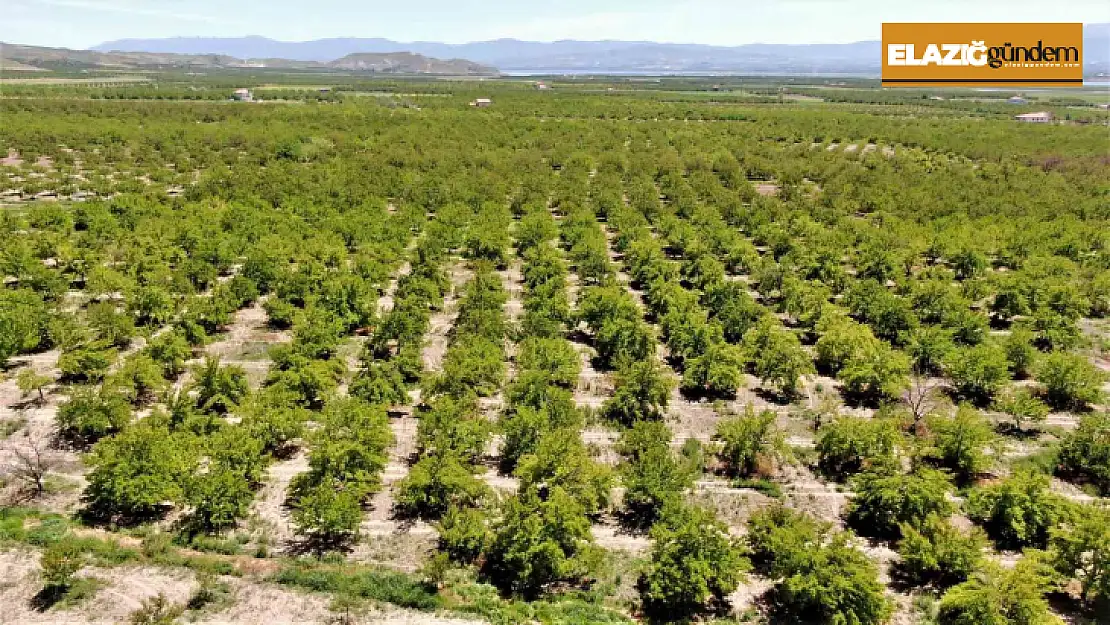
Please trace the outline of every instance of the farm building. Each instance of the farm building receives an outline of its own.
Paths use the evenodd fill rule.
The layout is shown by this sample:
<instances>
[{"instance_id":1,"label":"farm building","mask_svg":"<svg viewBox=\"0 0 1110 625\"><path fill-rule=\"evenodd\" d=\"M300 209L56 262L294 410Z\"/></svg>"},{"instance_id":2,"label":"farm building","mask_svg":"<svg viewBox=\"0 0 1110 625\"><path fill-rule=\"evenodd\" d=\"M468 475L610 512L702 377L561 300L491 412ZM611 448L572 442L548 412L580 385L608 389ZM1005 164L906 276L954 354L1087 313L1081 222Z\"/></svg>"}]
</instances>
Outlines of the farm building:
<instances>
[{"instance_id":1,"label":"farm building","mask_svg":"<svg viewBox=\"0 0 1110 625\"><path fill-rule=\"evenodd\" d=\"M1051 112L1035 112L1017 115L1013 118L1021 122L1036 123L1046 123L1050 122L1055 118Z\"/></svg>"},{"instance_id":2,"label":"farm building","mask_svg":"<svg viewBox=\"0 0 1110 625\"><path fill-rule=\"evenodd\" d=\"M492 105L492 100L488 98L478 98L470 103L471 106L478 107L487 107Z\"/></svg>"},{"instance_id":3,"label":"farm building","mask_svg":"<svg viewBox=\"0 0 1110 625\"><path fill-rule=\"evenodd\" d=\"M241 88L242 89L237 89L233 92L232 99L237 101L248 102L253 101L253 95L249 89Z\"/></svg>"}]
</instances>

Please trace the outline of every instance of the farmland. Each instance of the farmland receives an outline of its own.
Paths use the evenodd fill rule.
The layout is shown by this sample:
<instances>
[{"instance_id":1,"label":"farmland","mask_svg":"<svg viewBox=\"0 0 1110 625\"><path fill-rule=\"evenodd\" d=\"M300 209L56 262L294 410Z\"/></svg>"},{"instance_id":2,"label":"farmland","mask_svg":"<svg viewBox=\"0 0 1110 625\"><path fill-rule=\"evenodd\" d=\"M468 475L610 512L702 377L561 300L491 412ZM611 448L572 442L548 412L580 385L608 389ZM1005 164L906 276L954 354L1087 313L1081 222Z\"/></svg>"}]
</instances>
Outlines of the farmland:
<instances>
[{"instance_id":1,"label":"farmland","mask_svg":"<svg viewBox=\"0 0 1110 625\"><path fill-rule=\"evenodd\" d=\"M620 623L1105 623L1110 611L1110 170L1104 93L1038 94L1028 106L1009 106L1006 93L881 91L864 80L841 86L765 79L553 79L542 92L525 80L367 79L345 74L248 71L200 75L148 72L141 84L116 79L5 83L0 99L0 556L0 601L12 622L115 622ZM1060 124L1019 124L1013 114L1052 110ZM263 102L229 101L244 86Z\"/></svg>"}]
</instances>

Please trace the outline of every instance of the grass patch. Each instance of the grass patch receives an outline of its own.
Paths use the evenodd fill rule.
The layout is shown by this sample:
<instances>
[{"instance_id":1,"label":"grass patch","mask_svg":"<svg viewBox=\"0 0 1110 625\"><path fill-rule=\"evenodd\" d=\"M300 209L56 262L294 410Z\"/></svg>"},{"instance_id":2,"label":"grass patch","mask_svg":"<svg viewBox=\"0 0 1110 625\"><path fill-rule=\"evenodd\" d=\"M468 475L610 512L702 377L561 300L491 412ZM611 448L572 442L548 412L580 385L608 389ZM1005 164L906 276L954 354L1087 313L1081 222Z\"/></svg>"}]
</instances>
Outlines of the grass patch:
<instances>
[{"instance_id":1,"label":"grass patch","mask_svg":"<svg viewBox=\"0 0 1110 625\"><path fill-rule=\"evenodd\" d=\"M18 418L11 420L0 421L0 440L6 439L16 432L17 432L25 427L27 423L27 419L23 417L18 417Z\"/></svg>"},{"instance_id":2,"label":"grass patch","mask_svg":"<svg viewBox=\"0 0 1110 625\"><path fill-rule=\"evenodd\" d=\"M577 625L583 623L610 625L629 624L634 622L622 614L601 604L587 601L575 595L555 596L545 600L530 603L502 598L495 587L486 584L470 583L451 590L459 603L452 608L459 613L479 616L495 625L514 625L520 623L541 623L545 625Z\"/></svg>"},{"instance_id":3,"label":"grass patch","mask_svg":"<svg viewBox=\"0 0 1110 625\"><path fill-rule=\"evenodd\" d=\"M331 567L315 567L302 564L295 564L285 568L270 579L275 582L284 585L304 588L312 591L388 603L402 607L425 611L431 611L444 607L444 602L434 588L410 575L398 572L355 566Z\"/></svg>"},{"instance_id":4,"label":"grass patch","mask_svg":"<svg viewBox=\"0 0 1110 625\"><path fill-rule=\"evenodd\" d=\"M1029 455L1015 458L1010 462L1011 468L1015 471L1032 471L1039 474L1049 475L1053 475L1056 470L1058 462L1058 455L1056 447L1048 447L1050 448L1041 449Z\"/></svg>"},{"instance_id":5,"label":"grass patch","mask_svg":"<svg viewBox=\"0 0 1110 625\"><path fill-rule=\"evenodd\" d=\"M103 585L101 580L91 577L75 578L65 586L46 586L31 599L31 605L36 611L44 612L55 608L62 609L68 609L76 607L93 598Z\"/></svg>"},{"instance_id":6,"label":"grass patch","mask_svg":"<svg viewBox=\"0 0 1110 625\"><path fill-rule=\"evenodd\" d=\"M756 478L752 479L738 479L733 482L734 488L745 488L754 490L764 495L772 498L781 500L784 496L780 485L765 478Z\"/></svg>"}]
</instances>

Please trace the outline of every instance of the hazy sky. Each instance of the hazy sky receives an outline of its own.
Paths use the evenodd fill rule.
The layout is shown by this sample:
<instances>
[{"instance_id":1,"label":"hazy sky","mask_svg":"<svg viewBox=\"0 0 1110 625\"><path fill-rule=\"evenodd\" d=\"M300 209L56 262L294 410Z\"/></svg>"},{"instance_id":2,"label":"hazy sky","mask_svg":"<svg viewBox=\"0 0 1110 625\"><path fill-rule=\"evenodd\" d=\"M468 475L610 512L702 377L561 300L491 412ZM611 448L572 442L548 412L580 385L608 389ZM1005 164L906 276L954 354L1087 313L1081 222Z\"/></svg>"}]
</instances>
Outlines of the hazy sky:
<instances>
[{"instance_id":1,"label":"hazy sky","mask_svg":"<svg viewBox=\"0 0 1110 625\"><path fill-rule=\"evenodd\" d=\"M565 0L561 2L527 2L520 0L400 0L82 0L3 0L0 12L0 41L80 48L119 38L261 35L281 40L304 40L331 37L383 37L401 41L425 40L457 43L506 37L544 41L563 39L616 39L732 45L755 42L786 43L845 42L879 38L882 21L1007 21L1110 22L1110 3L1106 0L702 0Z\"/></svg>"}]
</instances>

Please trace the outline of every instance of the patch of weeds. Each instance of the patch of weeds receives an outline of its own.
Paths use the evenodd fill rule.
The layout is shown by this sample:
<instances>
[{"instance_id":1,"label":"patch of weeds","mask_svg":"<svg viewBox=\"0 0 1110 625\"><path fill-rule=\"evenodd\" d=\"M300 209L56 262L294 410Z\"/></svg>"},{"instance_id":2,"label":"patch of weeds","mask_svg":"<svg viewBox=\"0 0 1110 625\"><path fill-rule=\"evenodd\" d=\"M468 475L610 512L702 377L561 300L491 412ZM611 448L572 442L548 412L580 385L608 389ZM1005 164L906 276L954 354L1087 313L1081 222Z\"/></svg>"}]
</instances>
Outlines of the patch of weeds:
<instances>
[{"instance_id":1,"label":"patch of weeds","mask_svg":"<svg viewBox=\"0 0 1110 625\"><path fill-rule=\"evenodd\" d=\"M127 621L133 625L171 625L185 612L185 606L173 603L166 598L164 594L160 593L156 596L144 600L141 607L130 614Z\"/></svg>"},{"instance_id":2,"label":"patch of weeds","mask_svg":"<svg viewBox=\"0 0 1110 625\"><path fill-rule=\"evenodd\" d=\"M23 429L27 424L27 419L24 417L19 417L15 419L0 421L0 441L8 438L15 433Z\"/></svg>"},{"instance_id":3,"label":"patch of weeds","mask_svg":"<svg viewBox=\"0 0 1110 625\"><path fill-rule=\"evenodd\" d=\"M753 478L745 479L741 478L734 481L732 485L736 488L745 488L754 490L768 497L781 500L784 496L780 485L765 478Z\"/></svg>"},{"instance_id":4,"label":"patch of weeds","mask_svg":"<svg viewBox=\"0 0 1110 625\"><path fill-rule=\"evenodd\" d=\"M408 608L429 611L441 608L444 603L434 588L413 576L398 572L359 566L332 567L296 564L286 567L272 577L271 581L284 585L304 588L313 591L360 599L369 599Z\"/></svg>"},{"instance_id":5,"label":"patch of weeds","mask_svg":"<svg viewBox=\"0 0 1110 625\"><path fill-rule=\"evenodd\" d=\"M65 586L45 586L32 600L32 605L36 610L45 611L53 608L66 609L77 607L94 597L103 585L102 581L93 577L75 578Z\"/></svg>"},{"instance_id":6,"label":"patch of weeds","mask_svg":"<svg viewBox=\"0 0 1110 625\"><path fill-rule=\"evenodd\" d=\"M62 608L69 608L77 606L88 600L92 599L104 584L102 581L94 577L82 577L74 580L67 590L61 601L57 605Z\"/></svg>"},{"instance_id":7,"label":"patch of weeds","mask_svg":"<svg viewBox=\"0 0 1110 625\"><path fill-rule=\"evenodd\" d=\"M231 603L231 590L229 585L212 574L202 572L198 576L198 587L191 595L186 605L187 609L193 611L198 611L206 609L217 609Z\"/></svg>"},{"instance_id":8,"label":"patch of weeds","mask_svg":"<svg viewBox=\"0 0 1110 625\"><path fill-rule=\"evenodd\" d=\"M242 543L231 538L226 538L201 534L192 536L179 536L176 542L182 546L191 548L200 551L215 553L223 555L238 555L242 553Z\"/></svg>"},{"instance_id":9,"label":"patch of weeds","mask_svg":"<svg viewBox=\"0 0 1110 625\"><path fill-rule=\"evenodd\" d=\"M1016 472L1027 471L1031 471L1038 474L1051 475L1056 471L1058 460L1057 450L1054 446L1049 448L1041 449L1029 455L1013 459L1010 464L1012 469Z\"/></svg>"},{"instance_id":10,"label":"patch of weeds","mask_svg":"<svg viewBox=\"0 0 1110 625\"><path fill-rule=\"evenodd\" d=\"M494 625L513 625L524 622L537 622L547 625L577 625L583 623L615 625L632 624L631 620L622 614L597 602L586 600L579 594L556 596L546 600L531 603L502 598L495 587L487 584L471 583L452 589L459 603L452 608L457 612L480 616Z\"/></svg>"},{"instance_id":11,"label":"patch of weeds","mask_svg":"<svg viewBox=\"0 0 1110 625\"><path fill-rule=\"evenodd\" d=\"M939 606L939 601L933 595L927 594L914 595L912 602L912 608L916 618L915 621L918 625L935 625L937 622Z\"/></svg>"},{"instance_id":12,"label":"patch of weeds","mask_svg":"<svg viewBox=\"0 0 1110 625\"><path fill-rule=\"evenodd\" d=\"M45 547L60 542L69 532L69 524L66 519L59 517L42 518L38 523L27 528L24 534L23 541L35 546Z\"/></svg>"},{"instance_id":13,"label":"patch of weeds","mask_svg":"<svg viewBox=\"0 0 1110 625\"><path fill-rule=\"evenodd\" d=\"M804 466L815 466L818 460L819 455L815 447L802 445L793 445L788 447L796 462Z\"/></svg>"}]
</instances>

